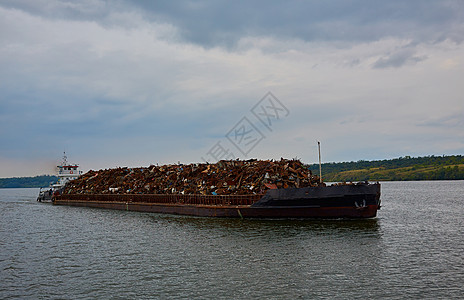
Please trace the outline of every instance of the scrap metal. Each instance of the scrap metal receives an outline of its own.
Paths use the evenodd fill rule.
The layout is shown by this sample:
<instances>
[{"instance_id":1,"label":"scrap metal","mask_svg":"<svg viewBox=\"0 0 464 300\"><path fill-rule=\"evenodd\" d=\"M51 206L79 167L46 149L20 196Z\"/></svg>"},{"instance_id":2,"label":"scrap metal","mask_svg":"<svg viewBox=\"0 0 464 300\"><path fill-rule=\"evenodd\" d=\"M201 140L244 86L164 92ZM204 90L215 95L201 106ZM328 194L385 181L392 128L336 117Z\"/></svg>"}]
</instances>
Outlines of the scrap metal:
<instances>
[{"instance_id":1,"label":"scrap metal","mask_svg":"<svg viewBox=\"0 0 464 300\"><path fill-rule=\"evenodd\" d=\"M131 168L123 167L95 171L91 170L66 185L64 194L166 194L189 195L237 195L264 194L268 189L285 188L300 188L320 185L318 176L312 174L310 170L297 159L289 160L283 158L279 160L222 160L214 164L205 163L161 165L163 166L152 165L148 167Z\"/></svg>"}]
</instances>

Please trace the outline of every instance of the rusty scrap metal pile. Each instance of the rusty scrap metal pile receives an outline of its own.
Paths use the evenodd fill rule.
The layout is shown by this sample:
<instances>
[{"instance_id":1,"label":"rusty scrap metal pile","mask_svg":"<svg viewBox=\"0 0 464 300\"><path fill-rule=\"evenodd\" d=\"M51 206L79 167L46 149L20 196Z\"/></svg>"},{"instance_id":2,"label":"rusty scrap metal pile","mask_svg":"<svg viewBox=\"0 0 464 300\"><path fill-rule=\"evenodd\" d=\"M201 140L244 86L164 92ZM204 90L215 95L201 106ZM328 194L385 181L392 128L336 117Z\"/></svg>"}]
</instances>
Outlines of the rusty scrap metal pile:
<instances>
[{"instance_id":1,"label":"rusty scrap metal pile","mask_svg":"<svg viewBox=\"0 0 464 300\"><path fill-rule=\"evenodd\" d=\"M227 161L223 160L213 164L166 165L160 166L151 165L147 168L120 168L95 171L92 170L67 184L64 193L69 194L189 194L216 195L234 195L261 194L270 188L298 188L318 185L319 178L315 175L298 160L290 160L282 159L278 161L268 160L263 161L257 160L249 160L245 161L235 160Z\"/></svg>"}]
</instances>

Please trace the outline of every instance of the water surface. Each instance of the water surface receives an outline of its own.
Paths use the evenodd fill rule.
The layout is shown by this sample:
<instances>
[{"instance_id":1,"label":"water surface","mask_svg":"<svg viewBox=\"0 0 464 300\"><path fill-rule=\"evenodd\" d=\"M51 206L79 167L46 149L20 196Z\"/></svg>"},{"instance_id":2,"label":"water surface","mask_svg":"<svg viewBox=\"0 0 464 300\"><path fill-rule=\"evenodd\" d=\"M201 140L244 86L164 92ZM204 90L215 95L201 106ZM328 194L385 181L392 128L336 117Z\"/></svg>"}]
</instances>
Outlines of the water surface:
<instances>
[{"instance_id":1,"label":"water surface","mask_svg":"<svg viewBox=\"0 0 464 300\"><path fill-rule=\"evenodd\" d=\"M175 299L302 299L315 298L348 299L365 298L388 299L421 298L436 299L462 299L464 295L464 241L462 237L464 202L464 181L438 181L434 182L382 182L382 208L375 219L363 220L251 220L204 218L61 206L35 202L38 189L0 189L0 299L78 299L99 298L126 299L130 298Z\"/></svg>"}]
</instances>

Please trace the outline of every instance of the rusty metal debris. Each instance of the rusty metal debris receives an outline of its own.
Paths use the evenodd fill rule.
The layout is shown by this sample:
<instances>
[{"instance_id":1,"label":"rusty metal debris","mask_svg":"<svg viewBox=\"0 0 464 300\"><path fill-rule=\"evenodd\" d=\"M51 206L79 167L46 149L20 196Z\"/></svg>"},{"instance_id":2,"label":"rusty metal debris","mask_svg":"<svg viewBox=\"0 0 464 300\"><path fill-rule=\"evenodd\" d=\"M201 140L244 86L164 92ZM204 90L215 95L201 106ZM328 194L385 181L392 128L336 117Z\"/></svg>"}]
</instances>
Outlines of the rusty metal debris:
<instances>
[{"instance_id":1,"label":"rusty metal debris","mask_svg":"<svg viewBox=\"0 0 464 300\"><path fill-rule=\"evenodd\" d=\"M291 160L281 159L280 161L266 160L248 160L244 161L236 160L223 160L213 164L182 164L144 167L140 168L120 168L95 171L92 170L67 184L64 194L177 194L190 195L194 194L209 195L234 195L263 194L267 189L282 188L298 188L319 185L319 178L315 175L298 160Z\"/></svg>"}]
</instances>

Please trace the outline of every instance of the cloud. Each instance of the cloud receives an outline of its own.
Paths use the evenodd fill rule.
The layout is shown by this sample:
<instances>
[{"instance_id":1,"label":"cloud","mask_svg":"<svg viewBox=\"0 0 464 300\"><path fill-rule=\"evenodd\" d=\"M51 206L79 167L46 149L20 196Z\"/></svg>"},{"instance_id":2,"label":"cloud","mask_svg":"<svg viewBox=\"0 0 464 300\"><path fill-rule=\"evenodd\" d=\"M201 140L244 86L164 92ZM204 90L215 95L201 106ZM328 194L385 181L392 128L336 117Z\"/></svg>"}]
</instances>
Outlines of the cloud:
<instances>
[{"instance_id":1,"label":"cloud","mask_svg":"<svg viewBox=\"0 0 464 300\"><path fill-rule=\"evenodd\" d=\"M464 129L464 111L460 111L462 112L452 114L437 118L437 117L428 118L428 120L424 121L418 123L418 126L437 127L445 127L451 129L455 129L462 130L463 127Z\"/></svg>"},{"instance_id":2,"label":"cloud","mask_svg":"<svg viewBox=\"0 0 464 300\"><path fill-rule=\"evenodd\" d=\"M146 18L153 20L160 19L178 27L183 38L188 41L206 46L223 45L234 45L244 36L270 36L280 39L284 38L299 39L307 42L314 41L342 41L347 43L370 42L394 36L403 39L413 39L419 42L430 42L447 37L459 42L463 40L462 23L461 23L464 4L458 1L438 2L411 1L406 3L399 1L333 1L327 2L305 1L286 1L284 6L278 1L210 1L184 1L173 3L146 1L124 1L133 7L137 7L145 13Z\"/></svg>"},{"instance_id":3,"label":"cloud","mask_svg":"<svg viewBox=\"0 0 464 300\"><path fill-rule=\"evenodd\" d=\"M107 1L97 0L67 1L69 0L37 0L33 1L25 0L4 0L1 5L6 8L12 8L24 11L30 14L44 17L48 19L64 19L68 20L72 19L77 20L100 20L106 16L109 10L110 5ZM110 6L117 7L117 3L112 3Z\"/></svg>"},{"instance_id":4,"label":"cloud","mask_svg":"<svg viewBox=\"0 0 464 300\"><path fill-rule=\"evenodd\" d=\"M399 1L333 1L327 2L290 0L283 4L279 1L242 1L208 0L196 1L184 0L173 2L118 0L112 1L94 0L76 1L53 0L49 1L6 0L1 4L5 7L23 10L31 14L53 19L93 21L106 26L131 26L131 21L118 19L117 14L123 12L140 14L147 22L170 24L178 29L179 37L185 41L206 47L224 46L233 48L244 36L265 36L280 39L298 39L306 42L321 41L341 41L349 44L375 41L392 37L430 43L447 39L460 43L464 38L462 21L463 17L464 5L461 1L442 1L438 2L414 1L403 2Z\"/></svg>"},{"instance_id":5,"label":"cloud","mask_svg":"<svg viewBox=\"0 0 464 300\"><path fill-rule=\"evenodd\" d=\"M452 137L461 136L455 127L450 130L430 122L463 110L459 80L464 74L458 63L463 61L461 2L375 2L329 2L256 2L204 1L190 2L88 1L1 1L0 13L0 161L27 161L31 167L37 161L53 159L66 149L74 160L89 168L100 168L118 165L147 165L154 162L197 161L243 117L250 116L250 109L270 90L290 111L290 115L271 131L250 155L259 158L301 157L309 163L315 158L309 151L316 139L324 140L326 160L352 160L410 155L411 139L425 156L441 149L455 153L464 150L462 143L449 141ZM43 173L38 162L31 175ZM3 168L1 176L8 176L9 168ZM416 126L429 119L429 126ZM431 131L436 141L430 144Z\"/></svg>"},{"instance_id":6,"label":"cloud","mask_svg":"<svg viewBox=\"0 0 464 300\"><path fill-rule=\"evenodd\" d=\"M428 57L424 56L419 56L415 55L415 51L411 49L403 49L388 55L389 56L379 58L373 65L373 67L378 69L392 67L397 68L407 64L415 64L419 62L423 61Z\"/></svg>"}]
</instances>

